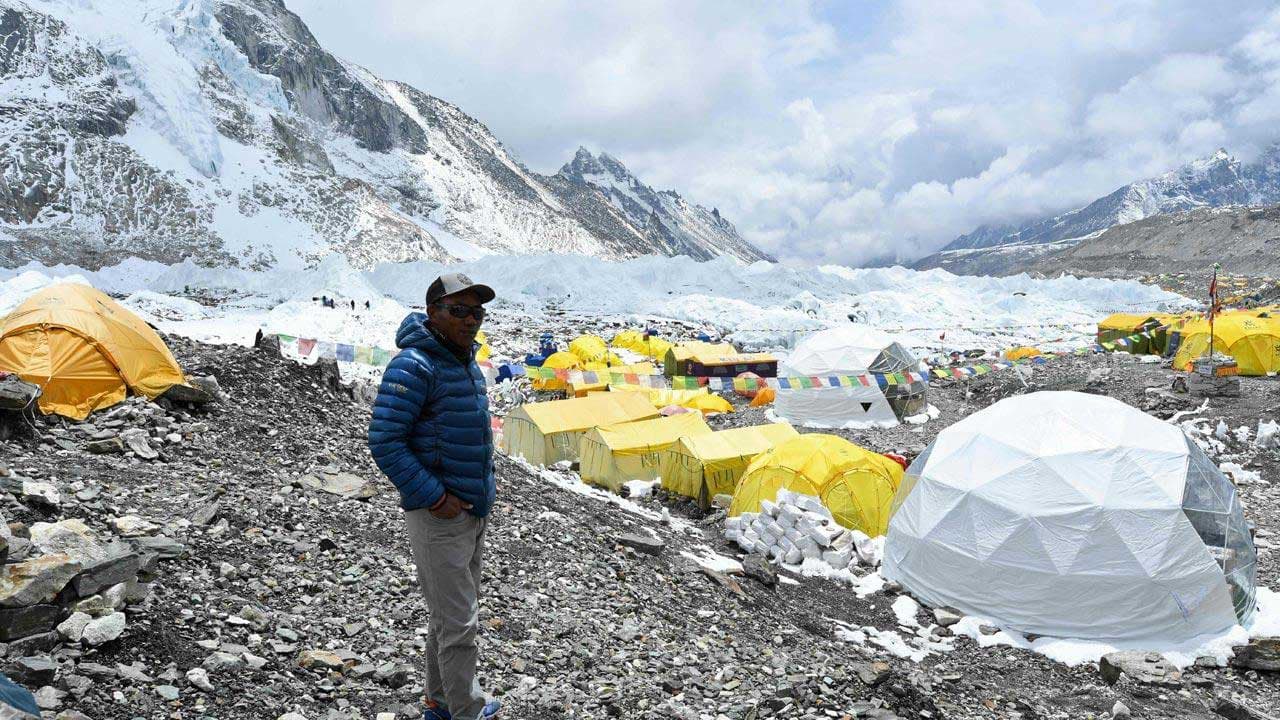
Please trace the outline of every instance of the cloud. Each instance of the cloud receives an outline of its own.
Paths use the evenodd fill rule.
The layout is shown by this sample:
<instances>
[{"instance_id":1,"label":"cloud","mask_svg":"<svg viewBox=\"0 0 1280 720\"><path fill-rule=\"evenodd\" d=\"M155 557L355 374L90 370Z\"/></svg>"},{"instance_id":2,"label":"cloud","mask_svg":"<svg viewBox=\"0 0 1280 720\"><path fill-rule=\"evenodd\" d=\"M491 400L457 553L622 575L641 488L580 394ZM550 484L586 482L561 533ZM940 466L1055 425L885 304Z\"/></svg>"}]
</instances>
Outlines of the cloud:
<instances>
[{"instance_id":1,"label":"cloud","mask_svg":"<svg viewBox=\"0 0 1280 720\"><path fill-rule=\"evenodd\" d=\"M1011 222L1077 207L1128 182L1165 171L1224 146L1246 159L1280 138L1280 13L1269 0L1238 0L1227 6L1195 0L1042 2L1027 0L884 0L849 5L798 0L758 4L672 0L622 4L579 1L436 3L402 0L343 3L290 0L321 41L338 55L457 103L484 122L533 169L552 172L581 144L611 152L652 185L676 189L696 202L719 208L747 237L780 256L851 264L923 255L983 223Z\"/></svg>"}]
</instances>

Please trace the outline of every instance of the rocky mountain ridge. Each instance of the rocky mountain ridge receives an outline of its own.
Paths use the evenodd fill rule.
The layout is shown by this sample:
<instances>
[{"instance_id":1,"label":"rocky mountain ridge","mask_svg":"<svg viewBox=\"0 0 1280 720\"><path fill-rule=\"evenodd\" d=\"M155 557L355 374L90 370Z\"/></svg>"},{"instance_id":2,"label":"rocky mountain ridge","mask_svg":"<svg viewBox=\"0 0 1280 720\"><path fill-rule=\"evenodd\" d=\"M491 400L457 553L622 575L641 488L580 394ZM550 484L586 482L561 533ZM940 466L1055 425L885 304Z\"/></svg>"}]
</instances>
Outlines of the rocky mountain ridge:
<instances>
[{"instance_id":1,"label":"rocky mountain ridge","mask_svg":"<svg viewBox=\"0 0 1280 720\"><path fill-rule=\"evenodd\" d=\"M1016 257L1038 255L1044 251L1033 246L1055 243L1071 244L1113 227L1160 215L1184 212L1199 208L1280 204L1280 146L1278 142L1251 163L1241 163L1223 149L1162 175L1129 184L1081 208L1057 215L1016 225L986 225L958 238L938 252L915 262L916 268L975 266L979 271L988 264L973 262L973 251L1001 248L1018 248L1009 252L1000 251L977 254L982 258L993 258L1011 254Z\"/></svg>"},{"instance_id":2,"label":"rocky mountain ridge","mask_svg":"<svg viewBox=\"0 0 1280 720\"><path fill-rule=\"evenodd\" d=\"M527 170L484 125L455 106L402 83L382 79L325 51L299 18L279 0L211 0L135 3L0 0L0 158L0 264L71 263L94 269L133 256L169 263L191 258L200 264L251 267L311 264L329 253L344 253L357 265L421 259L444 261L490 253L571 252L609 258L679 253L701 260L727 254L746 261L772 259L742 239L730 222L670 191L655 192L610 158L610 166L644 201L617 198L613 188L564 171L549 177Z\"/></svg>"}]
</instances>

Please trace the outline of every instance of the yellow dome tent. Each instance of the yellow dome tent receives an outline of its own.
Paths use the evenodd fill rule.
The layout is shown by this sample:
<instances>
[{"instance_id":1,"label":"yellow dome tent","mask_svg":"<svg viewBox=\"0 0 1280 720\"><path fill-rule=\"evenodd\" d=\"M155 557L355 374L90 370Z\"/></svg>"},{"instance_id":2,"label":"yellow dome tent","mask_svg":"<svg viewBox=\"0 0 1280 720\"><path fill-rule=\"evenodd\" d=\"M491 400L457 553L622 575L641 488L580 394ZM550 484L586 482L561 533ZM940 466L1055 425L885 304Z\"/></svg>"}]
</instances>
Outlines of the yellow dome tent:
<instances>
[{"instance_id":1,"label":"yellow dome tent","mask_svg":"<svg viewBox=\"0 0 1280 720\"><path fill-rule=\"evenodd\" d=\"M682 437L712 433L699 413L687 413L653 419L596 427L582 437L580 455L580 474L583 481L590 484L606 487L616 492L627 482L635 480L653 480L658 478L660 453L669 448Z\"/></svg>"},{"instance_id":2,"label":"yellow dome tent","mask_svg":"<svg viewBox=\"0 0 1280 720\"><path fill-rule=\"evenodd\" d=\"M1006 360L1012 361L1035 357L1042 355L1043 353L1035 347L1025 346L1019 346L1008 349L1003 353Z\"/></svg>"},{"instance_id":3,"label":"yellow dome tent","mask_svg":"<svg viewBox=\"0 0 1280 720\"><path fill-rule=\"evenodd\" d=\"M491 349L487 341L487 337L482 329L476 333L475 342L480 345L476 353L476 361L481 362L489 360L491 356Z\"/></svg>"},{"instance_id":4,"label":"yellow dome tent","mask_svg":"<svg viewBox=\"0 0 1280 720\"><path fill-rule=\"evenodd\" d=\"M582 362L575 354L565 351L558 351L547 357L541 367L549 369L559 369L570 370L581 369ZM532 387L536 390L566 390L567 381L557 377L544 378L535 376L531 381Z\"/></svg>"},{"instance_id":5,"label":"yellow dome tent","mask_svg":"<svg viewBox=\"0 0 1280 720\"><path fill-rule=\"evenodd\" d=\"M659 362L663 361L667 352L672 347L672 343L661 338L653 337L642 340L636 351L650 358Z\"/></svg>"},{"instance_id":6,"label":"yellow dome tent","mask_svg":"<svg viewBox=\"0 0 1280 720\"><path fill-rule=\"evenodd\" d=\"M1214 340L1214 349L1235 359L1241 375L1259 376L1280 371L1280 319L1256 317L1254 313L1248 311L1225 312L1214 318L1213 336ZM1207 354L1210 342L1210 328L1208 319L1200 318L1187 322L1181 331L1182 338L1173 362L1173 369L1183 371L1190 371L1194 361Z\"/></svg>"},{"instance_id":7,"label":"yellow dome tent","mask_svg":"<svg viewBox=\"0 0 1280 720\"><path fill-rule=\"evenodd\" d=\"M619 347L629 350L634 350L643 345L643 338L641 332L634 330L623 330L613 336L611 343L612 346Z\"/></svg>"},{"instance_id":8,"label":"yellow dome tent","mask_svg":"<svg viewBox=\"0 0 1280 720\"><path fill-rule=\"evenodd\" d=\"M630 393L604 393L592 394L582 398L523 404L511 411L503 421L502 448L510 457L522 456L531 464L547 466L563 460L578 460L582 435L597 425L608 425L657 417L658 413L644 397Z\"/></svg>"},{"instance_id":9,"label":"yellow dome tent","mask_svg":"<svg viewBox=\"0 0 1280 720\"><path fill-rule=\"evenodd\" d=\"M95 288L75 283L58 283L30 296L0 323L0 368L42 387L38 407L44 414L54 413L82 421L93 411L122 402L129 391L154 399L173 386L186 384L185 376L174 357L157 333L140 318Z\"/></svg>"},{"instance_id":10,"label":"yellow dome tent","mask_svg":"<svg viewBox=\"0 0 1280 720\"><path fill-rule=\"evenodd\" d=\"M779 444L798 437L797 431L788 423L774 423L765 425L738 428L684 437L660 454L659 465L662 487L671 492L697 499L702 508L706 509L715 495L733 493L741 477L754 458Z\"/></svg>"},{"instance_id":11,"label":"yellow dome tent","mask_svg":"<svg viewBox=\"0 0 1280 720\"><path fill-rule=\"evenodd\" d=\"M681 406L700 411L703 415L707 415L715 413L730 413L734 412L733 406L729 401L717 394L707 393L698 395L681 404Z\"/></svg>"},{"instance_id":12,"label":"yellow dome tent","mask_svg":"<svg viewBox=\"0 0 1280 720\"><path fill-rule=\"evenodd\" d=\"M608 348L604 340L598 336L590 335L582 335L569 342L568 351L574 354L584 363L599 361L607 362Z\"/></svg>"},{"instance_id":13,"label":"yellow dome tent","mask_svg":"<svg viewBox=\"0 0 1280 720\"><path fill-rule=\"evenodd\" d=\"M735 491L729 515L736 516L744 512L759 512L762 500L775 500L779 488L819 497L838 523L847 528L860 530L873 537L886 533L892 500L904 474L901 465L882 455L865 449L834 435L813 433L788 441L757 457L746 469Z\"/></svg>"}]
</instances>

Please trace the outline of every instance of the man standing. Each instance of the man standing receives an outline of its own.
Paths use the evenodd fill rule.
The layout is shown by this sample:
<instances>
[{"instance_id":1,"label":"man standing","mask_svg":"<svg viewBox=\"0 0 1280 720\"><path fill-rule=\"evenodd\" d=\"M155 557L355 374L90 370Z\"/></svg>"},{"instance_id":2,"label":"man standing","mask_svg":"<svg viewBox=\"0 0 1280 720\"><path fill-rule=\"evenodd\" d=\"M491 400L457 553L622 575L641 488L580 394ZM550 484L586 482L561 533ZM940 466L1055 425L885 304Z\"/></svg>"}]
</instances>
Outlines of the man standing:
<instances>
[{"instance_id":1,"label":"man standing","mask_svg":"<svg viewBox=\"0 0 1280 720\"><path fill-rule=\"evenodd\" d=\"M426 720L483 720L496 717L500 703L486 700L476 679L478 607L484 534L495 495L492 434L484 377L475 361L475 338L495 291L459 273L447 273L434 280L426 292L426 313L410 313L400 325L396 342L401 350L386 368L373 411L368 440L373 459L399 490L420 585L430 611L426 661Z\"/></svg>"}]
</instances>

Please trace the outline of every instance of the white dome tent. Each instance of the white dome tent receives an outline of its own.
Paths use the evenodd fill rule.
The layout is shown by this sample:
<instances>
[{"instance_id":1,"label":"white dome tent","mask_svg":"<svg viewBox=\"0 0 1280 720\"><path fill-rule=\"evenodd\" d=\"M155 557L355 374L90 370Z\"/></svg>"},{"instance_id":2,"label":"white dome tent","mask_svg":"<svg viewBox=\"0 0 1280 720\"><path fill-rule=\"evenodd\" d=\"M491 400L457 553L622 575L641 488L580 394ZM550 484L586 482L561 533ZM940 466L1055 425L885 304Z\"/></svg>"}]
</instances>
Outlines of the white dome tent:
<instances>
[{"instance_id":1,"label":"white dome tent","mask_svg":"<svg viewBox=\"0 0 1280 720\"><path fill-rule=\"evenodd\" d=\"M1220 633L1249 619L1255 607L1256 554L1235 489L1199 448L1178 429L1112 398L1068 392L1042 392L1008 398L947 428L911 465L896 495L887 538L883 574L933 606L951 606L1015 630L1047 636L1117 641L1181 642L1202 635Z\"/></svg>"},{"instance_id":2,"label":"white dome tent","mask_svg":"<svg viewBox=\"0 0 1280 720\"><path fill-rule=\"evenodd\" d=\"M898 372L915 369L916 359L884 332L867 326L845 325L813 333L799 342L779 372L780 376L824 377ZM804 389L778 389L775 404L775 413L793 424L816 428L838 428L861 429L876 427L886 428L898 425L898 415L881 387L855 385ZM923 399L924 383L919 382L894 388L901 398Z\"/></svg>"}]
</instances>

